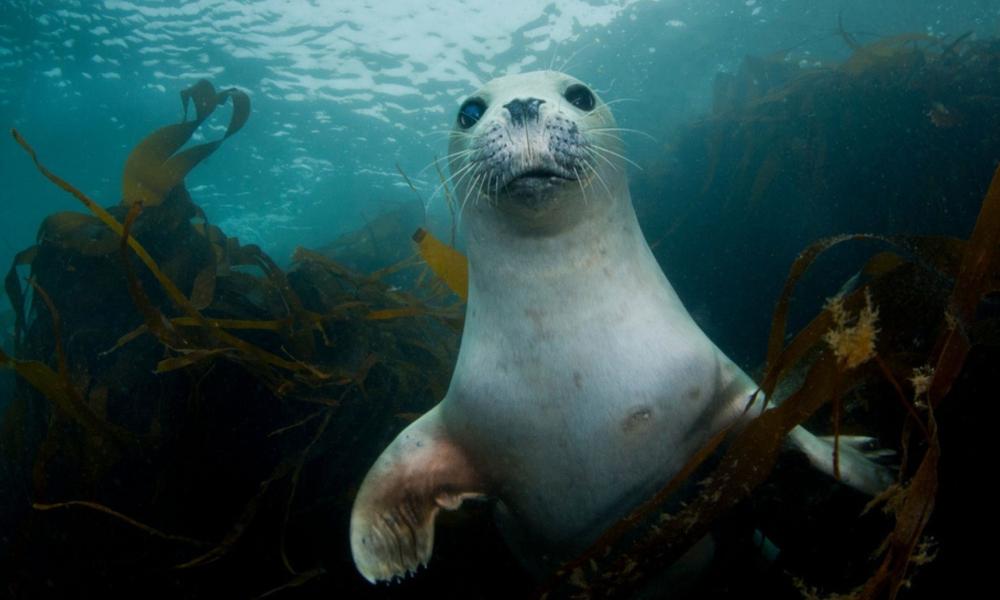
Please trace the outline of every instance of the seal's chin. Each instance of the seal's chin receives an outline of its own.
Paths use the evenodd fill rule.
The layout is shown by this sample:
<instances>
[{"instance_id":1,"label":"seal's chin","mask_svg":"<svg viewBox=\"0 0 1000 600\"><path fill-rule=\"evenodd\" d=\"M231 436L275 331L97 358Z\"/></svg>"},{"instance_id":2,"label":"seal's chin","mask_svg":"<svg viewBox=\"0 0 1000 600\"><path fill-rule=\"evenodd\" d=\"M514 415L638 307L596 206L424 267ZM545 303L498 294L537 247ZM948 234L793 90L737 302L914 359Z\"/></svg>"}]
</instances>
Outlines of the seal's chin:
<instances>
[{"instance_id":1,"label":"seal's chin","mask_svg":"<svg viewBox=\"0 0 1000 600\"><path fill-rule=\"evenodd\" d=\"M510 179L498 192L497 197L507 197L526 204L537 204L552 196L557 191L566 185L575 182L575 178L549 168L541 167L525 171Z\"/></svg>"}]
</instances>

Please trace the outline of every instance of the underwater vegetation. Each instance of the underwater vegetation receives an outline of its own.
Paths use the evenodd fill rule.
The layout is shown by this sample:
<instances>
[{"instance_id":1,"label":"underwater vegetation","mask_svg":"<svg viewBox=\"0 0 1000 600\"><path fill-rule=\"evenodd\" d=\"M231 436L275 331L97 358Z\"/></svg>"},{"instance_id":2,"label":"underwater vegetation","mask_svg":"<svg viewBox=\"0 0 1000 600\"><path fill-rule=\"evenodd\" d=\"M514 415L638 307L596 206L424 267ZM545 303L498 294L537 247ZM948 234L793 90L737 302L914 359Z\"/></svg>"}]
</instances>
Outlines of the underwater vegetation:
<instances>
[{"instance_id":1,"label":"underwater vegetation","mask_svg":"<svg viewBox=\"0 0 1000 600\"><path fill-rule=\"evenodd\" d=\"M357 272L369 273L392 266L412 257L413 251L409 244L401 243L400 239L406 241L415 229L426 225L426 217L422 202L417 199L409 202L402 202L382 208L382 212L372 218L362 215L366 225L361 229L343 234L331 242L316 250L322 254L331 258Z\"/></svg>"},{"instance_id":2,"label":"underwater vegetation","mask_svg":"<svg viewBox=\"0 0 1000 600\"><path fill-rule=\"evenodd\" d=\"M1000 42L994 38L976 39L967 35L941 39L921 34L901 34L860 46L849 33L842 34L856 48L845 63L802 61L787 51L764 57L747 56L738 69L716 75L713 111L677 130L660 159L633 178L633 195L646 236L682 298L711 299L708 333L740 361L753 366L760 361L760 347L768 332L768 320L759 318L762 310L769 311L792 258L815 239L845 232L920 233L967 237L1000 152ZM705 238L725 240L712 248L711 269L684 257L703 255ZM832 293L806 280L800 292L818 303ZM792 308L795 327L805 323L815 305L811 302ZM858 261L864 259L856 248L840 248L832 256L851 254ZM725 293L719 282L743 291L737 295ZM747 257L752 257L754 269L746 269Z\"/></svg>"},{"instance_id":3,"label":"underwater vegetation","mask_svg":"<svg viewBox=\"0 0 1000 600\"><path fill-rule=\"evenodd\" d=\"M251 105L245 93L200 82L180 93L183 105L196 107L194 118L156 130L137 145L124 166L122 201L105 209L49 170L19 133L13 134L43 175L85 205L88 213L57 213L41 223L37 244L18 254L4 284L13 308L11 341L0 354L0 366L17 373L14 396L0 419L0 562L11 598L133 593L149 597L254 597L335 594L351 597L406 597L429 593L466 597L629 597L707 532L731 540L761 529L782 551L774 563L759 570L739 543L719 545L720 561L705 598L759 593L778 598L839 596L857 598L931 597L953 581L964 560L962 531L981 525L962 501L976 489L973 457L985 452L995 365L1000 356L1000 172L992 143L964 144L981 123L940 127L923 111L892 111L892 125L941 137L916 140L881 179L851 178L851 193L884 200L870 234L847 235L783 241L806 249L775 279L777 304L753 315L771 331L758 381L773 409L741 431L724 431L671 483L545 583L529 581L497 539L485 504L439 518L435 567L394 588L368 586L355 572L347 546L347 520L356 487L373 459L401 428L444 396L456 355L466 278L465 257L422 227L413 235L406 212L379 218L320 252L300 248L285 271L257 246L242 244L211 224L184 187L184 176L248 121ZM900 149L899 139L881 140L866 115L936 85L947 110L973 119L1000 98L995 76L974 78L970 73L1000 66L1000 45L961 39L949 45L915 38L859 46L850 62L817 72L787 71L778 61L748 62L742 88L719 84L716 113L684 134L682 145L707 167L695 173L702 200L727 198L726 210L797 201L772 194L794 182L822 202L846 193L840 177L857 166L817 156L877 161L877 149L846 153L831 150L848 139ZM870 504L782 454L783 434L804 421L843 439L838 452L855 451L847 434L870 433L897 452L898 482ZM804 326L789 326L800 289L824 252L853 245L868 249L856 278L825 306L811 305ZM892 223L899 205L882 195L910 193L911 185L934 202L945 196L975 227L948 237L901 234ZM696 210L678 222L643 214L644 228L659 253L669 251L677 232L698 223ZM226 102L233 106L225 138L183 149L191 135ZM918 172L911 167L926 144L946 146L945 159ZM968 175L974 168L994 174L992 183ZM803 119L812 124L815 137L802 140ZM924 231L918 218L895 224ZM657 176L671 183L677 175L666 169ZM842 225L833 217L821 221L826 229ZM768 86L746 88L752 78Z\"/></svg>"},{"instance_id":4,"label":"underwater vegetation","mask_svg":"<svg viewBox=\"0 0 1000 600\"><path fill-rule=\"evenodd\" d=\"M183 186L183 176L237 131L250 115L249 98L237 89L218 92L204 80L181 93L182 103L196 107L196 118L156 130L136 146L124 167L122 201L106 210L48 170L17 131L13 134L45 176L81 201L91 213L58 213L43 221L36 245L18 254L4 284L14 308L13 351L0 354L0 363L20 375L12 403L3 416L0 445L3 455L0 553L15 596L76 595L80 591L139 591L155 582L165 596L207 593L257 595L284 585L298 585L324 571L318 556L294 554L302 538L346 539L346 522L326 522L325 514L347 515L353 483L362 477L364 466L342 460L353 453L377 452L395 427L443 395L455 353L461 317L447 291L433 276L409 294L380 281L388 273L358 274L320 254L300 248L286 273L255 245L242 245L210 223ZM224 138L180 150L200 124L227 100L234 106ZM271 572L230 582L246 565L257 537L269 540ZM305 526L299 511L321 514L323 532Z\"/></svg>"}]
</instances>

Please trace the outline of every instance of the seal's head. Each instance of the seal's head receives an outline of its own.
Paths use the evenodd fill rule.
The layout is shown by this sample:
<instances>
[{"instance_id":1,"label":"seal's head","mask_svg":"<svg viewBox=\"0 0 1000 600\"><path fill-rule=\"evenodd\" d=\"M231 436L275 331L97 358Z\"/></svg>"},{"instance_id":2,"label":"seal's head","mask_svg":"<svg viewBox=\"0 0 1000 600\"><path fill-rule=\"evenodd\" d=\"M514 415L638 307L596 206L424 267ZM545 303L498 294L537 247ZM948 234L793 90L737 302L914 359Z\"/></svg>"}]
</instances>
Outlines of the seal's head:
<instances>
[{"instance_id":1,"label":"seal's head","mask_svg":"<svg viewBox=\"0 0 1000 600\"><path fill-rule=\"evenodd\" d=\"M614 120L608 108L588 86L570 76L555 71L539 71L502 77L490 82L463 101L459 109L449 145L450 166L457 196L464 210L493 210L524 223L569 223L565 213L581 213L589 203L595 208L618 195L615 191L625 187L624 168L620 161L621 149Z\"/></svg>"}]
</instances>

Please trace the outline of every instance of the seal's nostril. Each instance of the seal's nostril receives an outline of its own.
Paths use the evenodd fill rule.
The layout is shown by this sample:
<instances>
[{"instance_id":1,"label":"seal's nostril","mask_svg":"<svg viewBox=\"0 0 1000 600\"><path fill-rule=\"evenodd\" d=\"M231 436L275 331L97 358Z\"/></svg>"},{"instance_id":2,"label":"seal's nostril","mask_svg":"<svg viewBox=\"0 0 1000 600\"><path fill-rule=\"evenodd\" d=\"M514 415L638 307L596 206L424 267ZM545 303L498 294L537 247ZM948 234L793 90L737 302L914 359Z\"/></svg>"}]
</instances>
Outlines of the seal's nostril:
<instances>
[{"instance_id":1,"label":"seal's nostril","mask_svg":"<svg viewBox=\"0 0 1000 600\"><path fill-rule=\"evenodd\" d=\"M529 120L537 120L539 113L539 106L546 101L536 98L529 98L525 99L515 99L503 106L510 115L512 124L518 125L522 125Z\"/></svg>"}]
</instances>

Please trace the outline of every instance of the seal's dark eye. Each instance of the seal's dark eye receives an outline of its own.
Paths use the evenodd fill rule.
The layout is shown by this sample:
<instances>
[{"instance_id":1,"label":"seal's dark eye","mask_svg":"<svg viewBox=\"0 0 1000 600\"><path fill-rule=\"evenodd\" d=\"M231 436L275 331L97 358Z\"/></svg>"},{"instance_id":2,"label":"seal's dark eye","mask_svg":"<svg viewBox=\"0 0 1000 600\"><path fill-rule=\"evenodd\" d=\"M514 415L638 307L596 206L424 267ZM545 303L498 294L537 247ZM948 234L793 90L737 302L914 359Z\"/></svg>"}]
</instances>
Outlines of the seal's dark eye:
<instances>
[{"instance_id":1,"label":"seal's dark eye","mask_svg":"<svg viewBox=\"0 0 1000 600\"><path fill-rule=\"evenodd\" d=\"M481 98L470 98L463 103L459 111L458 118L458 123L463 129L467 129L473 126L482 116L486 110L486 104Z\"/></svg>"},{"instance_id":2,"label":"seal's dark eye","mask_svg":"<svg viewBox=\"0 0 1000 600\"><path fill-rule=\"evenodd\" d=\"M566 89L564 96L572 105L584 111L589 112L595 108L596 100L592 92L585 86L581 84L573 84Z\"/></svg>"}]
</instances>

